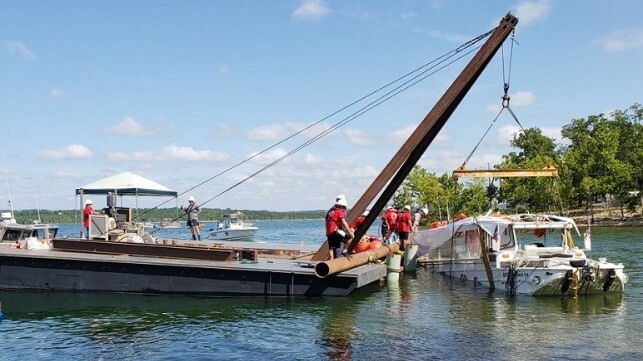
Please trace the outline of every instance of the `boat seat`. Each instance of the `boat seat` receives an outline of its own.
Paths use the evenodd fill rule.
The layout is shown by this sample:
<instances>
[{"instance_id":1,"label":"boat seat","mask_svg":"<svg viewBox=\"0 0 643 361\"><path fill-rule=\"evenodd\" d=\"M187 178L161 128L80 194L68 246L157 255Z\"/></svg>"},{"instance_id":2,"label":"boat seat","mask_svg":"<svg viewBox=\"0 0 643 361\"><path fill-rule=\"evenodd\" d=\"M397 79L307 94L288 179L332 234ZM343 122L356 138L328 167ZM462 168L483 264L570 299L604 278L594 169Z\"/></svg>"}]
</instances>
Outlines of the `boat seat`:
<instances>
[{"instance_id":1,"label":"boat seat","mask_svg":"<svg viewBox=\"0 0 643 361\"><path fill-rule=\"evenodd\" d=\"M125 231L121 229L113 229L108 232L108 236L110 241L114 241L119 240L117 239L125 234Z\"/></svg>"}]
</instances>

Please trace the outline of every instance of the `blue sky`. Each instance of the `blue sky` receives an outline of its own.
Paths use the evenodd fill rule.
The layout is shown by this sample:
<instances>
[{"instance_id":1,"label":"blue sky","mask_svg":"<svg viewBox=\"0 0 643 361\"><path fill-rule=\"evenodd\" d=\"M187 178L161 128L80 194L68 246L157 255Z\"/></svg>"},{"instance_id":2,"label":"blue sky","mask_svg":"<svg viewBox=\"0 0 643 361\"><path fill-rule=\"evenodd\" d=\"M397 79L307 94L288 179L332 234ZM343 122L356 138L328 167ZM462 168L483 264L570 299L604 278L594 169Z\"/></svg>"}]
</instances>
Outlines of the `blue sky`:
<instances>
[{"instance_id":1,"label":"blue sky","mask_svg":"<svg viewBox=\"0 0 643 361\"><path fill-rule=\"evenodd\" d=\"M452 50L465 41L492 29L508 11L518 17L511 74L511 107L525 127L540 127L546 135L559 138L560 128L572 119L626 108L642 100L643 26L641 1L536 0L532 1L333 1L329 0L237 1L0 1L0 116L3 154L0 169L4 184L0 189L0 209L5 209L10 194L15 208L70 209L76 207L75 188L124 171L135 172L181 193L404 74ZM353 204L464 67L466 57L225 194L216 195L343 118L335 117L179 198L179 205L191 194L208 207L280 210L324 209L342 192ZM503 83L502 60L498 53L419 163L431 172L450 172L464 161L500 109ZM518 127L506 113L500 117L469 162L469 169L498 163ZM139 199L139 206L154 207L166 199ZM95 199L96 206L103 207L104 199Z\"/></svg>"}]
</instances>

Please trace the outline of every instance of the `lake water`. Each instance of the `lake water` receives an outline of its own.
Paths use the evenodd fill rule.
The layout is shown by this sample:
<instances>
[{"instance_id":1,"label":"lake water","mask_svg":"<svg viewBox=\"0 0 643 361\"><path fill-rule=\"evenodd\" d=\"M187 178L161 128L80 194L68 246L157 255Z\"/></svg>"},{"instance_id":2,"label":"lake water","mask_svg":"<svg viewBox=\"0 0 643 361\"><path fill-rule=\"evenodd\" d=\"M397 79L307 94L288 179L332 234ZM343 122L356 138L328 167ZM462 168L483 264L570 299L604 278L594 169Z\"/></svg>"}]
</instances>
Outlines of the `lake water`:
<instances>
[{"instance_id":1,"label":"lake water","mask_svg":"<svg viewBox=\"0 0 643 361\"><path fill-rule=\"evenodd\" d=\"M396 287L374 284L344 298L218 298L80 293L16 292L0 291L0 300L4 317L0 322L0 360L326 360L643 360L643 344L640 333L643 328L643 261L643 229L602 229L594 228L592 258L607 257L609 261L624 263L630 279L622 295L564 298L507 297L501 292L490 293L483 289L461 284L420 268L415 275L405 275ZM258 221L257 241L318 244L323 237L323 220L305 221ZM185 229L158 232L161 237L188 235ZM79 227L68 225L61 227L61 234L76 235Z\"/></svg>"}]
</instances>

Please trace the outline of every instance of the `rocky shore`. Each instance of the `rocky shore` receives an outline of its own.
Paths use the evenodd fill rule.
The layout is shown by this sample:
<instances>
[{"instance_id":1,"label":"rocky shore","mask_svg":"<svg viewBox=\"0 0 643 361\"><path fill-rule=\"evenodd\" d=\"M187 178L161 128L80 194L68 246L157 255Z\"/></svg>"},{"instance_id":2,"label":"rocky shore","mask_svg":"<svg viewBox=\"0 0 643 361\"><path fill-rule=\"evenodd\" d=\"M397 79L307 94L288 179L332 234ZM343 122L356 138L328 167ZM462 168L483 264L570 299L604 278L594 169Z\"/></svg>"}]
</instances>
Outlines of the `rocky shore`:
<instances>
[{"instance_id":1,"label":"rocky shore","mask_svg":"<svg viewBox=\"0 0 643 361\"><path fill-rule=\"evenodd\" d=\"M601 227L643 227L643 216L639 213L625 213L622 218L619 211L611 210L613 211L607 211L597 212L594 214L594 218L592 222L592 226ZM589 218L587 214L582 215L578 214L570 214L570 217L580 226L586 226Z\"/></svg>"}]
</instances>

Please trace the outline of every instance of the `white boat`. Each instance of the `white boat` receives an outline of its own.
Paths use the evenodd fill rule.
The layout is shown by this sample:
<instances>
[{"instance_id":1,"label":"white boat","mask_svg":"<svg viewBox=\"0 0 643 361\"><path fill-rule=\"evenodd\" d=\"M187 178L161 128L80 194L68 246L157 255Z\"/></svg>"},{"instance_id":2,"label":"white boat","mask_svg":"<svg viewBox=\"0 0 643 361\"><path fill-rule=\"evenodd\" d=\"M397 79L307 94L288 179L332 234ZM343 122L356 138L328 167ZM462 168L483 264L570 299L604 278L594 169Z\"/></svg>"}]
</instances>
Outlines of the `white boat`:
<instances>
[{"instance_id":1,"label":"white boat","mask_svg":"<svg viewBox=\"0 0 643 361\"><path fill-rule=\"evenodd\" d=\"M4 243L8 243L26 248L29 244L31 248L47 248L47 242L55 237L58 230L58 226L40 223L35 223L30 225L17 223L11 212L2 212L0 216L0 242Z\"/></svg>"},{"instance_id":2,"label":"white boat","mask_svg":"<svg viewBox=\"0 0 643 361\"><path fill-rule=\"evenodd\" d=\"M458 279L463 283L470 282L498 290L504 290L510 294L526 294L534 296L600 294L611 292L622 292L628 279L622 263L616 264L607 262L606 258L589 259L584 252L591 250L591 232L585 232L583 250L574 244L572 233L580 234L573 220L564 216L520 214L508 216L486 216L465 218L442 226L413 233L410 237L410 242L418 245L419 262L434 271Z\"/></svg>"},{"instance_id":3,"label":"white boat","mask_svg":"<svg viewBox=\"0 0 643 361\"><path fill-rule=\"evenodd\" d=\"M178 229L180 224L176 221L170 218L166 218L161 221L162 222L154 223L153 228L158 229Z\"/></svg>"},{"instance_id":4,"label":"white boat","mask_svg":"<svg viewBox=\"0 0 643 361\"><path fill-rule=\"evenodd\" d=\"M241 212L236 212L228 215L224 215L218 223L218 228L214 229L211 229L207 236L207 240L243 241L248 241L252 239L258 229L245 219L245 215Z\"/></svg>"}]
</instances>

